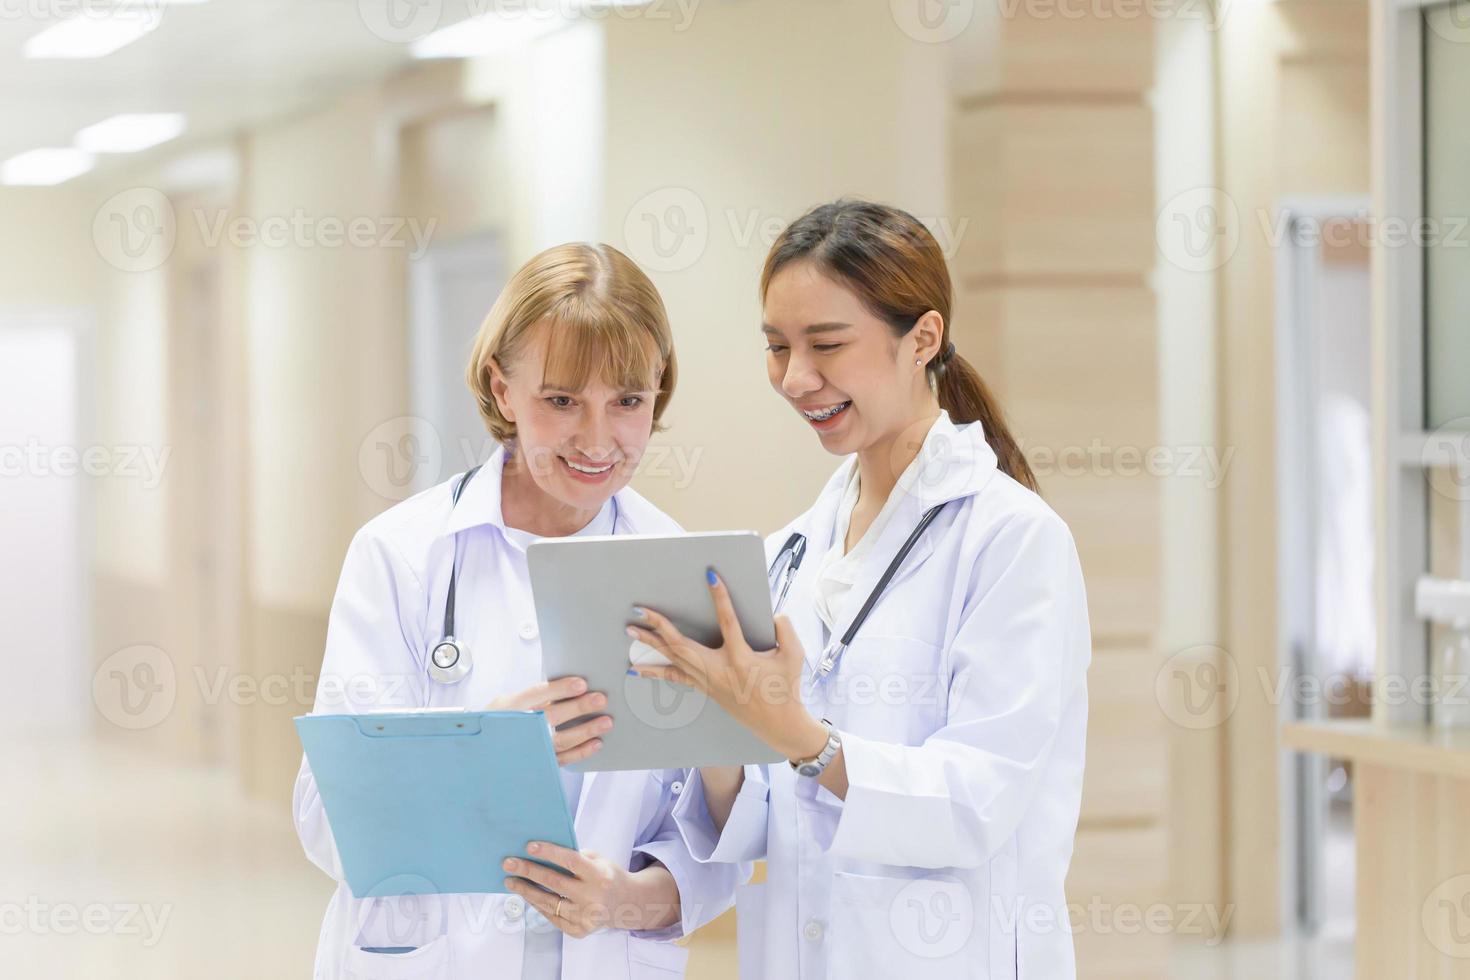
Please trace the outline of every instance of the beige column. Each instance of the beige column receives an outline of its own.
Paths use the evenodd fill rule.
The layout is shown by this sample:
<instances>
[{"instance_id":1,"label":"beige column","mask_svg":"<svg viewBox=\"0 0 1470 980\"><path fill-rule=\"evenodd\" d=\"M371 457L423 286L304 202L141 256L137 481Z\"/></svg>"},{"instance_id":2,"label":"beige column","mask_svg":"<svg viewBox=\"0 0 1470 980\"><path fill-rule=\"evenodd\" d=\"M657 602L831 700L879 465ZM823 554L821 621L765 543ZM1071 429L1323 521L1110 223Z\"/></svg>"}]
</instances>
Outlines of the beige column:
<instances>
[{"instance_id":1,"label":"beige column","mask_svg":"<svg viewBox=\"0 0 1470 980\"><path fill-rule=\"evenodd\" d=\"M1166 975L1167 935L1127 927L1126 917L1167 900L1167 728L1154 696L1159 585L1159 510L1157 481L1145 473L1140 456L1158 443L1157 335L1149 272L1153 265L1153 119L1145 94L1152 83L1154 21L1138 11L1017 3L987 9L956 50L953 98L952 212L971 226L954 261L960 288L954 324L956 342L994 387L1040 478L1042 493L1073 529L1086 575L1094 643L1087 777L1068 895L1074 909L1079 976L1140 978Z\"/></svg>"}]
</instances>

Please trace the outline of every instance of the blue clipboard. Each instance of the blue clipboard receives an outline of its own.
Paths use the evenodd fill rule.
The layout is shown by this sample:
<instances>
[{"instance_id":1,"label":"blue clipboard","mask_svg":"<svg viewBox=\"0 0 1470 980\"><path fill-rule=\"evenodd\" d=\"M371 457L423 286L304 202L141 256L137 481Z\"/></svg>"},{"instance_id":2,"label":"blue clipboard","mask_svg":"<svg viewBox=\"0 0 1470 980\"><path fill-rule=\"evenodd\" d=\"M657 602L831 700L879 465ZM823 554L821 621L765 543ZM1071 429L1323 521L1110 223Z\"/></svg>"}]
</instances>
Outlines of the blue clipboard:
<instances>
[{"instance_id":1,"label":"blue clipboard","mask_svg":"<svg viewBox=\"0 0 1470 980\"><path fill-rule=\"evenodd\" d=\"M317 784L349 887L356 898L411 894L505 892L502 862L507 856L526 857L525 844L541 839L573 849L577 847L547 722L542 711L451 711L298 716L294 721Z\"/></svg>"}]
</instances>

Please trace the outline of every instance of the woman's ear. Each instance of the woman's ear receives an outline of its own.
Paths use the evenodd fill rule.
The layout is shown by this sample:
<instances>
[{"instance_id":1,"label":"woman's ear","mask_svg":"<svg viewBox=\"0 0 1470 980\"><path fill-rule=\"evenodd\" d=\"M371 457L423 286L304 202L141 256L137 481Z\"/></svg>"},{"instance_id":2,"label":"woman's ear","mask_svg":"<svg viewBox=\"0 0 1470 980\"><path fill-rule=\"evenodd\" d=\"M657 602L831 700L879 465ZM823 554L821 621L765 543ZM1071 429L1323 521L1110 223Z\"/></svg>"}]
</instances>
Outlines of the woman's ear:
<instances>
[{"instance_id":1,"label":"woman's ear","mask_svg":"<svg viewBox=\"0 0 1470 980\"><path fill-rule=\"evenodd\" d=\"M924 365L928 365L930 361L941 353L944 334L944 319L937 311L931 310L918 319L909 334L915 343L915 357Z\"/></svg>"},{"instance_id":2,"label":"woman's ear","mask_svg":"<svg viewBox=\"0 0 1470 980\"><path fill-rule=\"evenodd\" d=\"M508 382L507 377L495 357L491 356L488 360L485 369L490 373L490 389L502 417L510 423L515 423L516 419L508 395Z\"/></svg>"}]
</instances>

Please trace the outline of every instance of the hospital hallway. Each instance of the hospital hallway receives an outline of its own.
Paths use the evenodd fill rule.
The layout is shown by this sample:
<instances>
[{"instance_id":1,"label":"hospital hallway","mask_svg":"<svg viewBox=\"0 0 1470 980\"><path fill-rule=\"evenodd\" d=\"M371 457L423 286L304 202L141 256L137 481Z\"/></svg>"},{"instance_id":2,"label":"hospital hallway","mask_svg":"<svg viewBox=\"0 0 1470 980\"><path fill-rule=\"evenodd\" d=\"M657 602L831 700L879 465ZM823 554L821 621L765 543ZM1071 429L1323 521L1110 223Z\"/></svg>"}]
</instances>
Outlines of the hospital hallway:
<instances>
[{"instance_id":1,"label":"hospital hallway","mask_svg":"<svg viewBox=\"0 0 1470 980\"><path fill-rule=\"evenodd\" d=\"M245 796L225 768L154 763L149 756L104 740L33 737L14 743L0 759L0 780L18 790L20 806L7 806L0 817L0 838L8 842L0 873L0 976L10 980L81 977L91 980L254 980L264 977L302 977L313 956L320 917L331 892L329 881L301 854L288 809ZM1227 942L1216 948L1175 944L1171 976L1176 980L1348 980L1352 977L1351 939L1333 941ZM704 980L736 980L734 945L719 923L716 936L696 936L689 974Z\"/></svg>"},{"instance_id":2,"label":"hospital hallway","mask_svg":"<svg viewBox=\"0 0 1470 980\"><path fill-rule=\"evenodd\" d=\"M828 775L854 830L835 849L816 822L748 823L790 867L742 906L767 928L738 933L733 909L690 936L687 980L737 980L738 943L766 980L969 978L1074 980L1470 980L1470 75L1469 0L0 0L0 443L0 778L0 980L310 978L334 881L305 856L290 803L306 736L377 708L484 708L553 677L582 675L614 720L607 771L732 762L790 757L829 721ZM499 888L500 856L556 829L600 856L628 854L666 827L654 796L583 796L569 772L485 737L485 757L513 773L476 779L386 737L367 749L382 765L313 765L323 787L350 772L358 800L323 791L311 840L344 842L354 879L405 890ZM684 574L663 557L626 562L601 533L647 535L628 492L690 536L655 547L693 554L722 533L770 541L732 583L741 618L812 614L802 650L834 672L804 716L748 711L749 745L697 738L660 683L626 675L628 609L665 610ZM385 942L375 924L330 930L322 978L518 977L523 941L466 921ZM578 948L566 980L636 980L667 973L682 951L610 935ZM617 514L563 551L579 574L533 574L527 543L612 500ZM612 911L666 880L656 871L627 888L619 867L570 906ZM469 788L531 824L506 847ZM630 762L640 723L688 755ZM555 458L552 477L506 482L504 462ZM639 716L630 694L659 694L657 724ZM852 497L823 490L856 458ZM867 273L832 259L849 238ZM712 904L687 875L684 907ZM406 720L455 736L443 714ZM584 305L617 329L573 322ZM582 367L642 364L616 379ZM671 806L691 782L660 782Z\"/></svg>"}]
</instances>

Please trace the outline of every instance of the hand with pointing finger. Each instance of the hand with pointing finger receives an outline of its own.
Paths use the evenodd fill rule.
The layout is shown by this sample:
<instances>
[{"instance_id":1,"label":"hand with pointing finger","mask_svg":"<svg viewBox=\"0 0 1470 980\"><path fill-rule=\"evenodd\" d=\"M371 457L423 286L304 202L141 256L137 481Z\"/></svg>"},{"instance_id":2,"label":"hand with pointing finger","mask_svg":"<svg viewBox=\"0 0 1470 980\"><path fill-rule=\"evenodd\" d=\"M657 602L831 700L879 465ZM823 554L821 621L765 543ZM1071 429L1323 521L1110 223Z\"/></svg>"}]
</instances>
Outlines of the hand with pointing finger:
<instances>
[{"instance_id":1,"label":"hand with pointing finger","mask_svg":"<svg viewBox=\"0 0 1470 980\"><path fill-rule=\"evenodd\" d=\"M775 617L776 649L769 651L754 651L745 639L724 581L711 569L707 581L723 640L718 648L707 647L684 636L666 617L651 609L634 609L635 625L628 627L629 635L657 649L671 662L671 666L634 665L631 669L640 676L653 677L694 688L706 694L775 750L792 759L810 758L820 751L827 741L827 731L807 710L799 693L805 652L787 616Z\"/></svg>"},{"instance_id":2,"label":"hand with pointing finger","mask_svg":"<svg viewBox=\"0 0 1470 980\"><path fill-rule=\"evenodd\" d=\"M557 730L560 725L574 718L593 714L605 708L607 703L606 695L600 692L588 692L585 678L569 676L537 684L518 693L494 699L486 710L542 710L551 729L558 764L562 766L581 761L591 756L603 746L601 736L611 729L614 720L606 715L594 718L563 731Z\"/></svg>"}]
</instances>

